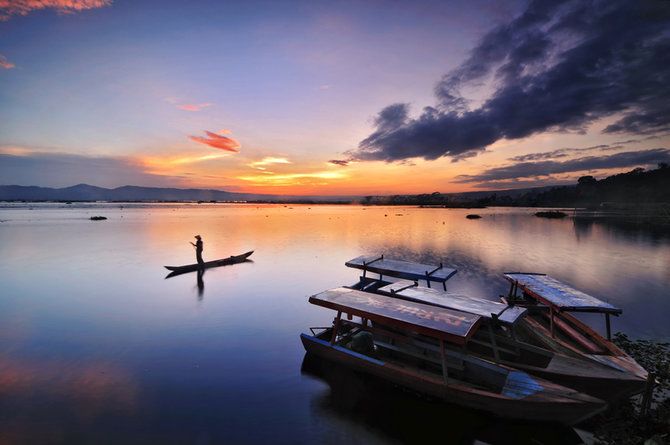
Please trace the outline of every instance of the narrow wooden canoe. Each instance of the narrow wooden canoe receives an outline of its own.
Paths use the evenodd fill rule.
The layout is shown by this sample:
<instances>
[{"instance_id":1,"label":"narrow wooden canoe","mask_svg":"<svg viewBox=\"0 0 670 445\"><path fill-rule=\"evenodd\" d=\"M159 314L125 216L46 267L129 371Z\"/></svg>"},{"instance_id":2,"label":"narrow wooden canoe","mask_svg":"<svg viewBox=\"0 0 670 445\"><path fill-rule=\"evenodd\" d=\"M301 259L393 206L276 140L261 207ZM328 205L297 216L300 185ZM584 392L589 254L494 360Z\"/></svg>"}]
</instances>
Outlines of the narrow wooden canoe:
<instances>
[{"instance_id":1,"label":"narrow wooden canoe","mask_svg":"<svg viewBox=\"0 0 670 445\"><path fill-rule=\"evenodd\" d=\"M254 251L250 251L243 254L226 258L206 262L202 264L197 263L183 266L163 266L173 272L168 276L174 276L179 274L186 273L209 268L230 265L240 263L247 261L248 257L252 255Z\"/></svg>"}]
</instances>

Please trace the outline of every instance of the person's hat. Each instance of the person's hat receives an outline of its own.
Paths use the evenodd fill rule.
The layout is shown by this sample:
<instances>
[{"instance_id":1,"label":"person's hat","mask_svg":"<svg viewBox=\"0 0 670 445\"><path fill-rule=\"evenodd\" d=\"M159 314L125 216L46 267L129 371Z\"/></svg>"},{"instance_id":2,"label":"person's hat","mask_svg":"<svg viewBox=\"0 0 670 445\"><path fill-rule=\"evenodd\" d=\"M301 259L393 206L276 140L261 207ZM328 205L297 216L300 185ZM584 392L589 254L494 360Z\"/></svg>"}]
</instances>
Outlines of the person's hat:
<instances>
[{"instance_id":1,"label":"person's hat","mask_svg":"<svg viewBox=\"0 0 670 445\"><path fill-rule=\"evenodd\" d=\"M195 237L193 238L201 239L200 235L195 235Z\"/></svg>"}]
</instances>

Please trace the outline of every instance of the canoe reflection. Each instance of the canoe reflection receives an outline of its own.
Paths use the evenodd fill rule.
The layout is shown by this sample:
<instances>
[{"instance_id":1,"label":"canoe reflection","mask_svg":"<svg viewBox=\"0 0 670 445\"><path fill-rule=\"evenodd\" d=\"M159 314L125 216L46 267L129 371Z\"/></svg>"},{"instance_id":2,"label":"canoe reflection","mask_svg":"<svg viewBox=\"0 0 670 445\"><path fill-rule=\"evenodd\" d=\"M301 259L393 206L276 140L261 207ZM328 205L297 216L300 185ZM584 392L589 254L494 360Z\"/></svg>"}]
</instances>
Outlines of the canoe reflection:
<instances>
[{"instance_id":1,"label":"canoe reflection","mask_svg":"<svg viewBox=\"0 0 670 445\"><path fill-rule=\"evenodd\" d=\"M305 354L300 374L326 381L330 391L316 395L311 406L318 416L334 417L356 423L363 423L366 429L372 429L394 442L409 443L433 443L440 437L446 443L468 444L479 443L494 444L523 443L546 444L579 444L584 443L572 428L556 424L512 422L508 420L496 418L485 413L429 399L389 384L383 381L309 354Z\"/></svg>"}]
</instances>

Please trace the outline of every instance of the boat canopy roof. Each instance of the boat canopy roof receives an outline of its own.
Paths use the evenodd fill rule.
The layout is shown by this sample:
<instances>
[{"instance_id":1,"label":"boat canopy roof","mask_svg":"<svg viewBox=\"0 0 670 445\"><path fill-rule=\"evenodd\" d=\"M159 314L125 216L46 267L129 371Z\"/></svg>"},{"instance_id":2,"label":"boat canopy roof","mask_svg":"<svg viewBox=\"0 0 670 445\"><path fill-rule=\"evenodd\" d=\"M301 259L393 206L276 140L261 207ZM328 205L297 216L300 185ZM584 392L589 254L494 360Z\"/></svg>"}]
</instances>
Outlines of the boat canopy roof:
<instances>
[{"instance_id":1,"label":"boat canopy roof","mask_svg":"<svg viewBox=\"0 0 670 445\"><path fill-rule=\"evenodd\" d=\"M462 345L475 332L481 317L477 315L394 298L382 295L369 293L343 287L339 287L316 294L309 298L310 303L364 318L383 324L415 332Z\"/></svg>"},{"instance_id":2,"label":"boat canopy roof","mask_svg":"<svg viewBox=\"0 0 670 445\"><path fill-rule=\"evenodd\" d=\"M523 291L539 301L563 311L568 311L595 312L618 315L622 313L621 309L576 289L549 276L542 274L520 273L505 273L505 278L519 287Z\"/></svg>"},{"instance_id":3,"label":"boat canopy roof","mask_svg":"<svg viewBox=\"0 0 670 445\"><path fill-rule=\"evenodd\" d=\"M413 281L401 280L382 287L377 291L384 294L389 294L404 299L469 313L490 319L495 316L500 322L508 324L513 324L524 317L527 313L527 309L519 306L510 306L502 303L480 298L476 298L452 292L446 292L424 287L418 287Z\"/></svg>"},{"instance_id":4,"label":"boat canopy roof","mask_svg":"<svg viewBox=\"0 0 670 445\"><path fill-rule=\"evenodd\" d=\"M347 267L359 269L388 276L412 280L424 280L444 283L456 273L456 269L445 267L441 264L437 265L430 265L399 260L387 259L383 255L378 257L372 256L360 256L345 263Z\"/></svg>"}]
</instances>

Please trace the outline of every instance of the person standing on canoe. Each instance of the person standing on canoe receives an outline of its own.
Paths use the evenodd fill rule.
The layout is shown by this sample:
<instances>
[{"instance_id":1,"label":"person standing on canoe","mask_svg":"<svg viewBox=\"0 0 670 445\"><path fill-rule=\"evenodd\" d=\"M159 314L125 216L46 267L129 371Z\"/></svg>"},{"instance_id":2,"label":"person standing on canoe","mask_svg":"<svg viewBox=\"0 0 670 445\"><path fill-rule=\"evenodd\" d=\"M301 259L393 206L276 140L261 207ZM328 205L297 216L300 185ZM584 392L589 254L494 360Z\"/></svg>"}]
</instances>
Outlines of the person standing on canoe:
<instances>
[{"instance_id":1,"label":"person standing on canoe","mask_svg":"<svg viewBox=\"0 0 670 445\"><path fill-rule=\"evenodd\" d=\"M203 242L200 236L201 235L196 235L195 238L197 240L196 243L190 243L195 247L196 251L196 256L197 262L199 265L203 265L204 263L202 256L203 248Z\"/></svg>"}]
</instances>

